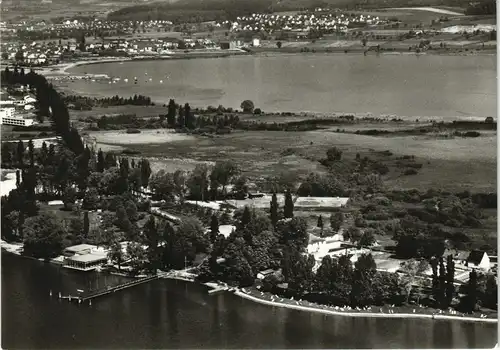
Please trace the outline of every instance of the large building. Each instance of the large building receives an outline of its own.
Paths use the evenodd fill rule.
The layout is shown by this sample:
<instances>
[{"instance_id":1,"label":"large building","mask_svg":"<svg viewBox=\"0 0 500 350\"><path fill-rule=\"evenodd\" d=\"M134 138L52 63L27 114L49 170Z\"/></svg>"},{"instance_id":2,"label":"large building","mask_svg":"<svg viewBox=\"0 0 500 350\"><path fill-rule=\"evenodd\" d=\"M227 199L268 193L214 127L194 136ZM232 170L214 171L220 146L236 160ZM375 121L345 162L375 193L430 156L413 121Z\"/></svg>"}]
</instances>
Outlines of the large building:
<instances>
[{"instance_id":1,"label":"large building","mask_svg":"<svg viewBox=\"0 0 500 350\"><path fill-rule=\"evenodd\" d=\"M21 126L29 126L34 124L34 119L30 118L25 118L21 116L16 116L15 113L15 109L13 108L3 108L1 109L0 110L0 124L6 125Z\"/></svg>"},{"instance_id":2,"label":"large building","mask_svg":"<svg viewBox=\"0 0 500 350\"><path fill-rule=\"evenodd\" d=\"M107 263L108 260L106 252L103 248L99 249L97 246L86 244L80 244L73 246L69 247L64 250L64 255L63 266L67 268L83 271L89 271L94 270L102 265Z\"/></svg>"}]
</instances>

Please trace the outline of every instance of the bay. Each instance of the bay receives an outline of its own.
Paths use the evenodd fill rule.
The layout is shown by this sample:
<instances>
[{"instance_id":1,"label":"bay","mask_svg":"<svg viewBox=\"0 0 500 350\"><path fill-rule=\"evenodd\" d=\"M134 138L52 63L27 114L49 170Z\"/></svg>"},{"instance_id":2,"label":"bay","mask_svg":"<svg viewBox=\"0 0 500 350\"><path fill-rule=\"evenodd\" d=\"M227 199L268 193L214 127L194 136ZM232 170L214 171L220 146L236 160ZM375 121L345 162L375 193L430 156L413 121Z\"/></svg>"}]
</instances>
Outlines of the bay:
<instances>
[{"instance_id":1,"label":"bay","mask_svg":"<svg viewBox=\"0 0 500 350\"><path fill-rule=\"evenodd\" d=\"M82 81L62 83L72 90L96 96L131 96L142 93L164 104L172 97L181 103L188 102L195 107L219 106L240 108L240 103L246 99L252 100L256 106L267 112L284 111L294 112L305 111L321 113L371 113L376 116L383 115L441 117L477 117L496 116L496 55L458 56L422 55L374 55L313 54L309 55L237 56L222 58L179 60L135 61L120 63L105 63L74 67L68 71L75 73L106 74L113 78L121 78L117 83ZM133 84L136 76L138 83Z\"/></svg>"},{"instance_id":2,"label":"bay","mask_svg":"<svg viewBox=\"0 0 500 350\"><path fill-rule=\"evenodd\" d=\"M172 280L159 280L94 300L91 306L59 301L56 296L59 291L65 294L75 294L77 289L94 288L98 285L118 283L124 278L95 273L78 273L57 266L2 253L1 259L2 303L2 348L56 349L69 348L93 349L116 348L349 348L492 348L497 341L497 324L491 324L445 321L365 318L355 318L324 315L261 305L230 294L221 294L209 296L204 286ZM53 291L53 296L49 297L49 290Z\"/></svg>"}]
</instances>

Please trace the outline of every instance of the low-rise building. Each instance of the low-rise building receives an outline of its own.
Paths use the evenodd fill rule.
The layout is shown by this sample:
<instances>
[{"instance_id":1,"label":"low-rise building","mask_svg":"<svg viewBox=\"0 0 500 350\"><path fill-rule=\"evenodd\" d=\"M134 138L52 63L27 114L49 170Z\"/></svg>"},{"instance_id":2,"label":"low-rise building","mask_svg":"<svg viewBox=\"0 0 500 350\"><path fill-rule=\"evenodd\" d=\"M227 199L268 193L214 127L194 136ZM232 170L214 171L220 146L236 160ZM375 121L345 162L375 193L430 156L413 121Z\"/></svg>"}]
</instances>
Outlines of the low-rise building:
<instances>
[{"instance_id":1,"label":"low-rise building","mask_svg":"<svg viewBox=\"0 0 500 350\"><path fill-rule=\"evenodd\" d=\"M23 126L30 126L34 124L34 119L30 118L23 118L25 117L15 115L15 109L13 108L4 108L0 109L0 124L4 125Z\"/></svg>"},{"instance_id":2,"label":"low-rise building","mask_svg":"<svg viewBox=\"0 0 500 350\"><path fill-rule=\"evenodd\" d=\"M63 266L67 268L83 271L89 271L94 270L102 265L107 263L108 260L106 252L103 248L100 249L96 246L87 244L81 244L73 246L67 248L63 251L64 259Z\"/></svg>"}]
</instances>

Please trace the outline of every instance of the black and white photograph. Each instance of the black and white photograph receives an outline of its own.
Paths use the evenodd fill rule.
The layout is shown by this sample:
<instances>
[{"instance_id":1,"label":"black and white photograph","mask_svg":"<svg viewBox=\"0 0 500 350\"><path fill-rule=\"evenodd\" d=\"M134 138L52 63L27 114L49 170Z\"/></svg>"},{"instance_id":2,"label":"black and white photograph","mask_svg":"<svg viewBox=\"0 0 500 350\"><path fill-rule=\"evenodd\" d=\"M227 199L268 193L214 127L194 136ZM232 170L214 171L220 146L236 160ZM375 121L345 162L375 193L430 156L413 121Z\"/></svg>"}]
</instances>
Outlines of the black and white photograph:
<instances>
[{"instance_id":1,"label":"black and white photograph","mask_svg":"<svg viewBox=\"0 0 500 350\"><path fill-rule=\"evenodd\" d=\"M1 349L498 349L497 90L497 0L0 0L0 31Z\"/></svg>"}]
</instances>

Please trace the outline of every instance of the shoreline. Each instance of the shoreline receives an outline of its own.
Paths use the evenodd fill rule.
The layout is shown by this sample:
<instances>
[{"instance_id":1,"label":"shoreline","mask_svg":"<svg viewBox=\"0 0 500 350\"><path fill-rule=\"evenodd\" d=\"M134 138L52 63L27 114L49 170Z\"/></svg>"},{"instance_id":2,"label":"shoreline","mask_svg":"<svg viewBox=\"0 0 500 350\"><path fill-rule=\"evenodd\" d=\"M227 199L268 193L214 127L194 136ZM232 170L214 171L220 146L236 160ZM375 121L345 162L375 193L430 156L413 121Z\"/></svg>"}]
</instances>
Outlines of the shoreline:
<instances>
[{"instance_id":1,"label":"shoreline","mask_svg":"<svg viewBox=\"0 0 500 350\"><path fill-rule=\"evenodd\" d=\"M414 318L440 320L449 320L475 322L498 323L498 319L488 318L467 317L429 314L409 313L395 313L391 314L379 312L357 312L339 311L324 309L320 307L312 307L300 305L293 305L280 302L265 300L246 293L238 289L233 293L242 298L255 302L267 305L292 309L303 311L320 313L329 315L349 317L381 318Z\"/></svg>"},{"instance_id":2,"label":"shoreline","mask_svg":"<svg viewBox=\"0 0 500 350\"><path fill-rule=\"evenodd\" d=\"M47 77L62 75L65 76L72 74L67 70L81 66L108 63L120 63L132 61L146 61L167 60L190 59L217 58L225 58L235 56L255 56L259 57L287 55L330 55L334 54L351 55L359 55L364 54L364 50L353 51L346 53L341 49L332 51L321 50L314 52L300 52L293 50L277 50L272 48L255 51L250 50L248 51L243 50L233 51L211 52L177 53L161 56L142 56L114 58L110 57L103 57L102 59L84 60L64 63L57 65L45 67L38 70L39 73ZM479 52L475 53L451 52L425 52L419 53L400 50L398 51L383 52L378 54L380 56L423 56L427 55L450 56L474 56L478 55L485 56L495 56L495 52ZM87 76L93 76L93 74L87 74ZM84 75L75 75L78 76L86 76Z\"/></svg>"},{"instance_id":3,"label":"shoreline","mask_svg":"<svg viewBox=\"0 0 500 350\"><path fill-rule=\"evenodd\" d=\"M316 307L288 304L283 302L271 301L256 297L246 292L244 288L230 287L235 292L230 292L237 296L250 301L270 306L286 308L301 311L318 313L335 316L352 317L379 318L407 318L424 319L473 322L498 323L498 319L490 318L484 318L435 314L407 313L392 313L394 314L379 312L355 312L328 310L329 306L324 305ZM163 279L178 280L205 286L214 290L218 288L224 289L228 286L219 282L212 282L200 283L189 277L175 274L179 271L174 271L162 276ZM22 245L6 243L5 241L0 240L2 250L17 256L39 261L44 261L31 257L23 256L18 250ZM125 276L135 278L145 277L140 275L138 276ZM124 274L116 273L111 273L122 276ZM285 299L289 301L294 301L287 298ZM15 246L16 250L13 249Z\"/></svg>"}]
</instances>

